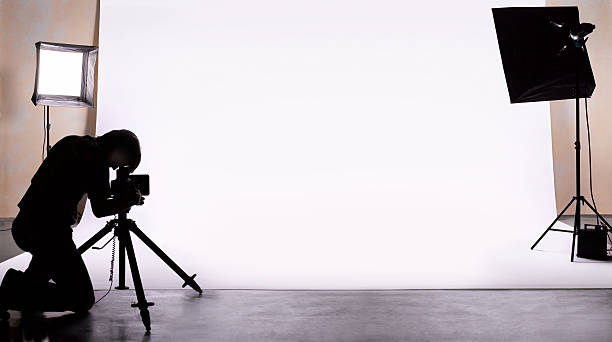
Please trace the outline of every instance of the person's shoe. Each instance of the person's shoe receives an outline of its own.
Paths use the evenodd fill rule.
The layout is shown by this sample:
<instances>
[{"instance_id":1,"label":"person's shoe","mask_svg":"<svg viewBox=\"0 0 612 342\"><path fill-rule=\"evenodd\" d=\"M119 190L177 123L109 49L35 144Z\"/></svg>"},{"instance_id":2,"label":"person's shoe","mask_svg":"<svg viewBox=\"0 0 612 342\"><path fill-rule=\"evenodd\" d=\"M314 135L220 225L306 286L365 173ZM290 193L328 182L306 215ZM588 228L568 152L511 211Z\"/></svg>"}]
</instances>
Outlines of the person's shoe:
<instances>
[{"instance_id":1,"label":"person's shoe","mask_svg":"<svg viewBox=\"0 0 612 342\"><path fill-rule=\"evenodd\" d=\"M18 289L21 283L23 276L23 272L10 268L6 272L2 281L0 284L0 301L8 300L15 289Z\"/></svg>"},{"instance_id":2,"label":"person's shoe","mask_svg":"<svg viewBox=\"0 0 612 342\"><path fill-rule=\"evenodd\" d=\"M23 275L23 272L13 269L9 269L5 274L4 278L0 284L0 320L6 320L10 318L8 311L8 309L11 309L11 304L15 290L19 285Z\"/></svg>"},{"instance_id":3,"label":"person's shoe","mask_svg":"<svg viewBox=\"0 0 612 342\"><path fill-rule=\"evenodd\" d=\"M14 269L9 269L6 273L0 285L0 321L5 321L9 319L10 318L10 314L8 312L8 305L7 300L8 292L8 284L9 280L7 279L7 275Z\"/></svg>"}]
</instances>

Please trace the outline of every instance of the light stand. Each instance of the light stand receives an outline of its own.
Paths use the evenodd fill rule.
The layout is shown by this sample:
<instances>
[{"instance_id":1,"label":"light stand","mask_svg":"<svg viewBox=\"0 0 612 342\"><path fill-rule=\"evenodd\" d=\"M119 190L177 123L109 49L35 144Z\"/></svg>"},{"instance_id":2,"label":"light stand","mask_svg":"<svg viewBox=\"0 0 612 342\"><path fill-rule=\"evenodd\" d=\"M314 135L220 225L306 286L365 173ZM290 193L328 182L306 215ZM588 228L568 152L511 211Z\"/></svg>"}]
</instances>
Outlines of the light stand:
<instances>
[{"instance_id":1,"label":"light stand","mask_svg":"<svg viewBox=\"0 0 612 342\"><path fill-rule=\"evenodd\" d=\"M612 227L594 207L581 193L581 154L580 131L580 110L579 105L580 101L579 94L579 77L580 73L577 69L576 76L576 97L575 102L576 106L575 111L575 129L576 127L574 147L575 145L575 177L576 193L565 207L536 241L531 247L532 251L549 231L572 233L572 248L570 261L574 262L576 235L577 237L581 224L581 205L586 204L593 212L606 226L606 231L612 231ZM574 225L573 230L556 229L552 228L554 225L574 202L576 202L574 217ZM578 48L583 50L584 46L585 40L582 40L582 42Z\"/></svg>"},{"instance_id":2,"label":"light stand","mask_svg":"<svg viewBox=\"0 0 612 342\"><path fill-rule=\"evenodd\" d=\"M595 87L595 82L585 47L586 35L593 31L594 25L586 23L579 23L578 7L531 7L497 8L492 9L503 67L511 103L574 99L576 104L575 115L576 126L575 139L575 171L576 193L560 213L531 247L533 250L549 231L554 231L572 233L572 247L570 261L574 260L576 239L581 225L581 205L586 204L606 226L606 232L612 228L593 206L581 195L580 152L580 115L579 104L580 98L590 97ZM552 228L575 201L574 226L573 230Z\"/></svg>"},{"instance_id":3,"label":"light stand","mask_svg":"<svg viewBox=\"0 0 612 342\"><path fill-rule=\"evenodd\" d=\"M51 148L50 143L50 127L49 106L76 107L94 107L95 67L97 58L98 48L94 46L75 45L69 44L46 42L37 42L35 46L36 50L36 68L34 90L31 100L34 105L44 105L44 115L46 150L47 156Z\"/></svg>"}]
</instances>

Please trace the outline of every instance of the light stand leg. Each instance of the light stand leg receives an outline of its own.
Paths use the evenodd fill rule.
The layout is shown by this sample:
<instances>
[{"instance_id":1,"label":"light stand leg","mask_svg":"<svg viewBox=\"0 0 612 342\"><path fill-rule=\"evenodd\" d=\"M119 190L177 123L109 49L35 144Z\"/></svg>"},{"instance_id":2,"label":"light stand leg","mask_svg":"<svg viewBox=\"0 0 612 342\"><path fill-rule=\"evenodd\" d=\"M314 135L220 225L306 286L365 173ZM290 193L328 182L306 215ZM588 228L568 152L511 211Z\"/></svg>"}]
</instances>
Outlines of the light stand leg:
<instances>
[{"instance_id":1,"label":"light stand leg","mask_svg":"<svg viewBox=\"0 0 612 342\"><path fill-rule=\"evenodd\" d=\"M589 200L584 200L584 202L596 215L606 226L606 228L608 231L612 230L612 227L604 218L588 201Z\"/></svg>"},{"instance_id":2,"label":"light stand leg","mask_svg":"<svg viewBox=\"0 0 612 342\"><path fill-rule=\"evenodd\" d=\"M130 230L144 243L161 259L178 275L182 278L185 283L182 286L183 288L188 285L196 291L202 295L202 291L201 289L194 279L196 275L189 276L166 254L150 239L139 229L135 223L130 226Z\"/></svg>"},{"instance_id":3,"label":"light stand leg","mask_svg":"<svg viewBox=\"0 0 612 342\"><path fill-rule=\"evenodd\" d=\"M542 239L548 232L548 231L553 230L552 228L555 224L567 210L576 199L574 196L566 206L561 212L553 221L549 226L537 240L531 247L532 251ZM569 232L571 231L566 231Z\"/></svg>"},{"instance_id":4,"label":"light stand leg","mask_svg":"<svg viewBox=\"0 0 612 342\"><path fill-rule=\"evenodd\" d=\"M150 315L147 307L154 305L153 303L147 302L144 292L134 251L130 235L130 231L125 227L119 227L121 230L119 234L120 240L123 240L129 263L134 285L138 302L136 304L132 304L132 307L137 307L140 311L140 315L147 332L150 332L151 328L150 324Z\"/></svg>"}]
</instances>

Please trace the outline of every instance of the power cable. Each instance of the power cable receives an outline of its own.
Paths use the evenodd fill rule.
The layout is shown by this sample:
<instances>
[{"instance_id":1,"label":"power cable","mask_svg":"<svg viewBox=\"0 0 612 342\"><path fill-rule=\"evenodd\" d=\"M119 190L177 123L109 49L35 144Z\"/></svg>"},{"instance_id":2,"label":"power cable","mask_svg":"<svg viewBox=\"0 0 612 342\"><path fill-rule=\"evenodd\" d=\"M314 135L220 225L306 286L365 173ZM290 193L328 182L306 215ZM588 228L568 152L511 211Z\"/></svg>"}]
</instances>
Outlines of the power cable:
<instances>
[{"instance_id":1,"label":"power cable","mask_svg":"<svg viewBox=\"0 0 612 342\"><path fill-rule=\"evenodd\" d=\"M112 288L113 282L114 269L114 265L116 246L116 236L114 235L112 239L112 243L111 262L109 280L110 284L108 289L106 293L93 304L97 304L109 294Z\"/></svg>"},{"instance_id":2,"label":"power cable","mask_svg":"<svg viewBox=\"0 0 612 342\"><path fill-rule=\"evenodd\" d=\"M593 203L593 206L597 212L597 207L593 192L592 168L591 140L590 127L588 111L588 101L585 96L585 107L586 121L587 129L588 151L589 173L589 180L590 196ZM601 224L599 217L596 215L597 226L600 226ZM608 233L606 235L610 243L612 243L612 237L611 239Z\"/></svg>"}]
</instances>

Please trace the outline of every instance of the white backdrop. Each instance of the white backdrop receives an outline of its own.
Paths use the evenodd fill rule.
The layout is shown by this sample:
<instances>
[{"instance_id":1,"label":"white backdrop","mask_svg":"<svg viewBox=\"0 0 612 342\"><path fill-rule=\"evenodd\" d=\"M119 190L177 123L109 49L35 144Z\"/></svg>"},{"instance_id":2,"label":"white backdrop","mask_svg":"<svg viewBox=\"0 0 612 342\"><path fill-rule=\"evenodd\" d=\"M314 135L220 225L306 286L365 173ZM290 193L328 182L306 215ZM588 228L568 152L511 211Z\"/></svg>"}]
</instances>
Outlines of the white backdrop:
<instances>
[{"instance_id":1,"label":"white backdrop","mask_svg":"<svg viewBox=\"0 0 612 342\"><path fill-rule=\"evenodd\" d=\"M612 280L608 265L585 262L569 264L570 237L552 232L540 245L541 252L528 249L555 215L549 113L548 103L509 105L490 8L510 4L498 1L441 2L373 1L170 1L102 0L101 7L98 112L98 135L116 128L131 128L141 139L144 157L138 172L151 174L152 192L145 205L131 212L141 228L206 288L443 288L609 286ZM136 244L146 287L174 287L183 283L146 249ZM88 252L86 260L97 288L106 287L108 252ZM82 241L105 223L92 217L88 207L85 220L74 234ZM543 1L515 2L511 4L543 5Z\"/></svg>"}]
</instances>

